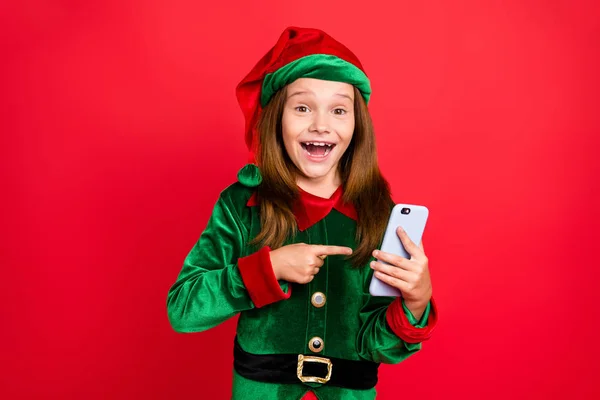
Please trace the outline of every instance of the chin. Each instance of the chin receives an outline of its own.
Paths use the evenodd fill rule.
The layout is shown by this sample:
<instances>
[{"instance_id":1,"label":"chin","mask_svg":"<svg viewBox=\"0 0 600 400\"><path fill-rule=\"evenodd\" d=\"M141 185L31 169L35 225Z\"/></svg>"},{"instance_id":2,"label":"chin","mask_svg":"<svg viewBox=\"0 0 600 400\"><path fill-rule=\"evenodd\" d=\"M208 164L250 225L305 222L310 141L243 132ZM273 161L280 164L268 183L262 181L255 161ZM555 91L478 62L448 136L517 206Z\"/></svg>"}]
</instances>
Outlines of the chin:
<instances>
[{"instance_id":1,"label":"chin","mask_svg":"<svg viewBox=\"0 0 600 400\"><path fill-rule=\"evenodd\" d=\"M306 178L313 179L320 179L325 177L332 172L333 166L327 165L320 165L316 166L312 165L297 165L299 170Z\"/></svg>"}]
</instances>

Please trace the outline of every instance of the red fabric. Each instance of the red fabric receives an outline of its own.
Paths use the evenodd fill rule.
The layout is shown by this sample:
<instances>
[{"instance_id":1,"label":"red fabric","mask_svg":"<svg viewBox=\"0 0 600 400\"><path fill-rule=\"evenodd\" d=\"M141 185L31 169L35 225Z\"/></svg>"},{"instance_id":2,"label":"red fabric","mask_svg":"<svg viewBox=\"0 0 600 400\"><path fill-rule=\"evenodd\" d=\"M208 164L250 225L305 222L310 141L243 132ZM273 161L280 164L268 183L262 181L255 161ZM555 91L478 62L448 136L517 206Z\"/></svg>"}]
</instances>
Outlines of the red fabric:
<instances>
[{"instance_id":1,"label":"red fabric","mask_svg":"<svg viewBox=\"0 0 600 400\"><path fill-rule=\"evenodd\" d=\"M238 259L238 266L244 283L255 306L259 308L277 301L289 298L291 296L292 288L289 284L287 294L283 292L274 274L269 254L271 250L269 246L265 246L258 251L248 256Z\"/></svg>"},{"instance_id":2,"label":"red fabric","mask_svg":"<svg viewBox=\"0 0 600 400\"><path fill-rule=\"evenodd\" d=\"M313 391L308 391L301 400L318 400L318 399L314 393Z\"/></svg>"},{"instance_id":3,"label":"red fabric","mask_svg":"<svg viewBox=\"0 0 600 400\"><path fill-rule=\"evenodd\" d=\"M263 81L266 75L275 71L285 65L302 57L313 54L325 54L334 55L354 65L364 72L362 65L356 56L346 47L321 30L309 28L287 27L276 43L258 62L246 77L237 85L236 92L238 102L245 118L245 140L250 153L248 162L252 163L258 146L258 134L256 130L256 124L262 109L260 105L260 98Z\"/></svg>"},{"instance_id":4,"label":"red fabric","mask_svg":"<svg viewBox=\"0 0 600 400\"><path fill-rule=\"evenodd\" d=\"M412 325L405 314L401 302L401 298L396 298L389 306L386 313L386 319L388 324L394 333L403 340L408 343L419 343L428 340L431 336L434 329L437 323L438 317L437 307L433 298L431 298L431 306L427 326L422 328L418 328Z\"/></svg>"},{"instance_id":5,"label":"red fabric","mask_svg":"<svg viewBox=\"0 0 600 400\"><path fill-rule=\"evenodd\" d=\"M293 204L292 209L298 225L299 230L304 231L328 215L333 208L352 219L357 220L357 213L353 205L343 201L343 187L340 185L330 198L323 198L309 193L299 188L300 194L299 200ZM256 191L247 202L247 206L257 206L259 203Z\"/></svg>"}]
</instances>

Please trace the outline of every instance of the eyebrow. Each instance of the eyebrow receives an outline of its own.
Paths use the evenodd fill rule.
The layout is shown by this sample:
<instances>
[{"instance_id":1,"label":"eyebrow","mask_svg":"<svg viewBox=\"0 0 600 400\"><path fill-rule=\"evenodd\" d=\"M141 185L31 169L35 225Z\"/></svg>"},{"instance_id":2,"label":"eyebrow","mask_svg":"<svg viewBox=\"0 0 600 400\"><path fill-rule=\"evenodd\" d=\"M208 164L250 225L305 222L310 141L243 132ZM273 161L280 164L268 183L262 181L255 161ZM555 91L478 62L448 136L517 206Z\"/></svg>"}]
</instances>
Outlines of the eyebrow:
<instances>
[{"instance_id":1,"label":"eyebrow","mask_svg":"<svg viewBox=\"0 0 600 400\"><path fill-rule=\"evenodd\" d=\"M345 97L352 101L353 101L353 98L350 96L344 93L336 93L337 96Z\"/></svg>"},{"instance_id":2,"label":"eyebrow","mask_svg":"<svg viewBox=\"0 0 600 400\"><path fill-rule=\"evenodd\" d=\"M292 97L297 95L308 94L314 95L314 92L310 90L301 90L297 91L288 96L288 99Z\"/></svg>"},{"instance_id":3,"label":"eyebrow","mask_svg":"<svg viewBox=\"0 0 600 400\"><path fill-rule=\"evenodd\" d=\"M293 93L287 97L288 99L294 96L299 95L305 94L309 94L314 96L315 94L313 91L309 90L300 90ZM336 93L335 95L337 96L344 97L350 100L351 101L353 101L353 98L347 94L343 93Z\"/></svg>"}]
</instances>

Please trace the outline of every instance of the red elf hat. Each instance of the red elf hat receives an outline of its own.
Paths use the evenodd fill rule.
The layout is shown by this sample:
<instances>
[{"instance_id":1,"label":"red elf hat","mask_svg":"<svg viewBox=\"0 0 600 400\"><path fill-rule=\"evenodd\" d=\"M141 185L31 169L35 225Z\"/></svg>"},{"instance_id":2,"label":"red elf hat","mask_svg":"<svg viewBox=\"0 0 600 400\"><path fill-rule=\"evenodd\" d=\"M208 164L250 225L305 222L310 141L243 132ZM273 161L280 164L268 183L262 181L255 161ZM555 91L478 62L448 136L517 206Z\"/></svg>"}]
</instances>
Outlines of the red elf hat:
<instances>
[{"instance_id":1,"label":"red elf hat","mask_svg":"<svg viewBox=\"0 0 600 400\"><path fill-rule=\"evenodd\" d=\"M254 155L258 147L258 133L256 127L262 109L279 89L301 77L305 77L343 82L351 84L358 88L367 104L371 94L370 82L358 58L346 47L321 30L309 28L288 27L281 35L275 46L264 55L245 78L239 83L236 89L236 95L245 118L245 140L250 153L249 162L254 163Z\"/></svg>"}]
</instances>

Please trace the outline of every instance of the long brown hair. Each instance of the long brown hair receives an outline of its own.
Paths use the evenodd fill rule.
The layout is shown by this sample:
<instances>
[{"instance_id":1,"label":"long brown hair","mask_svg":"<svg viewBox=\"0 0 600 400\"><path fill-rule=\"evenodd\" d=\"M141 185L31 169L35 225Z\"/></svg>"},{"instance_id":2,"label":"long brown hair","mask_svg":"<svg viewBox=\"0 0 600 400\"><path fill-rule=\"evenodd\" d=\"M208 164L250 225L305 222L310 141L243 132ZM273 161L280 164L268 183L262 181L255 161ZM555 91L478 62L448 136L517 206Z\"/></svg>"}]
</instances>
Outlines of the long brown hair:
<instances>
[{"instance_id":1,"label":"long brown hair","mask_svg":"<svg viewBox=\"0 0 600 400\"><path fill-rule=\"evenodd\" d=\"M339 168L344 190L343 200L354 205L358 215L356 237L358 245L350 258L354 267L361 267L367 264L373 250L378 247L383 236L393 201L390 194L389 185L380 172L378 165L373 124L366 104L358 89L354 88L355 127L351 143L340 160ZM257 125L260 137L259 149L256 156L262 177L262 183L257 189L257 194L260 200L261 230L251 243L267 245L274 249L280 247L290 234L295 235L297 231L297 225L291 207L299 195L295 177L297 169L285 150L282 133L282 117L286 99L287 85L275 94L263 110Z\"/></svg>"}]
</instances>

